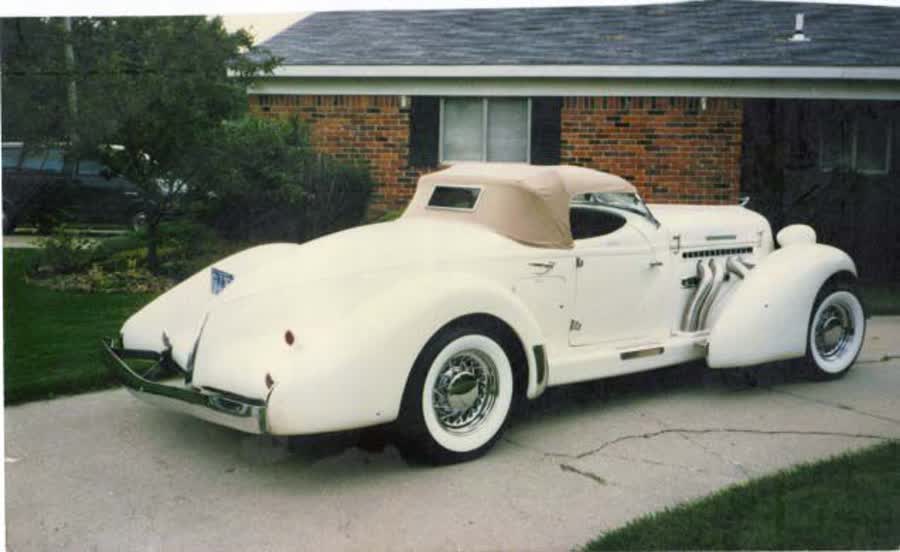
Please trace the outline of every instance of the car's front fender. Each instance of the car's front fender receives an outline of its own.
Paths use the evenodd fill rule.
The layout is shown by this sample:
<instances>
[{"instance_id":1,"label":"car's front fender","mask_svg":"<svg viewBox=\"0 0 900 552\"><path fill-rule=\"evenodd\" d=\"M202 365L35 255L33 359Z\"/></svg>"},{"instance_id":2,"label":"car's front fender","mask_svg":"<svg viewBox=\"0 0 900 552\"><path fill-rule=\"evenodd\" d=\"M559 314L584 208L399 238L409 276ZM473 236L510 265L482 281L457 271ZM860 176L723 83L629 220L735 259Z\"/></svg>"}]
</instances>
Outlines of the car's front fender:
<instances>
[{"instance_id":1,"label":"car's front fender","mask_svg":"<svg viewBox=\"0 0 900 552\"><path fill-rule=\"evenodd\" d=\"M709 335L707 362L710 367L719 368L750 365L803 356L806 352L808 325L815 298L822 285L836 273L847 272L856 275L856 268L851 258L841 250L824 244L804 243L781 248L763 258L759 265L752 269L723 308Z\"/></svg>"},{"instance_id":2,"label":"car's front fender","mask_svg":"<svg viewBox=\"0 0 900 552\"><path fill-rule=\"evenodd\" d=\"M268 413L269 430L276 435L333 431L389 422L397 418L406 382L416 358L429 339L448 323L460 317L478 313L497 317L512 327L524 345L528 364L528 397L534 397L542 391L542 382L538 382L534 345L542 344L540 328L529 311L509 289L496 282L466 273L441 272L424 274L399 280L393 285L378 291L326 331L316 332L316 339L297 359L295 365L274 374L275 386L269 398Z\"/></svg>"}]
</instances>

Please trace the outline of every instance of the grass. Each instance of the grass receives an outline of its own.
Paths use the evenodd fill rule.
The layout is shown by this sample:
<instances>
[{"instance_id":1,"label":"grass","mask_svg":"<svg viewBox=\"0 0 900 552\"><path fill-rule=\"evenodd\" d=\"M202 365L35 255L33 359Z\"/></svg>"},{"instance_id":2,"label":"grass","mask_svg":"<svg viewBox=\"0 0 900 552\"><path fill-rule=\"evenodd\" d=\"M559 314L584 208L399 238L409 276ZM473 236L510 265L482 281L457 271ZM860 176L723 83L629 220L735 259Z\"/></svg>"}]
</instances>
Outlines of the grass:
<instances>
[{"instance_id":1,"label":"grass","mask_svg":"<svg viewBox=\"0 0 900 552\"><path fill-rule=\"evenodd\" d=\"M5 404L11 404L115 386L99 357L100 339L104 336L116 335L124 320L153 297L146 294L92 294L56 291L27 284L24 278L24 269L36 253L32 250L5 249L3 253L4 273L4 368Z\"/></svg>"},{"instance_id":2,"label":"grass","mask_svg":"<svg viewBox=\"0 0 900 552\"><path fill-rule=\"evenodd\" d=\"M584 549L590 551L609 550L760 549L896 549L900 543L900 442L888 442L865 450L802 466L725 490L705 498L638 519L591 542Z\"/></svg>"},{"instance_id":3,"label":"grass","mask_svg":"<svg viewBox=\"0 0 900 552\"><path fill-rule=\"evenodd\" d=\"M870 284L859 284L859 290L868 315L900 315L900 282L891 282L893 283Z\"/></svg>"}]
</instances>

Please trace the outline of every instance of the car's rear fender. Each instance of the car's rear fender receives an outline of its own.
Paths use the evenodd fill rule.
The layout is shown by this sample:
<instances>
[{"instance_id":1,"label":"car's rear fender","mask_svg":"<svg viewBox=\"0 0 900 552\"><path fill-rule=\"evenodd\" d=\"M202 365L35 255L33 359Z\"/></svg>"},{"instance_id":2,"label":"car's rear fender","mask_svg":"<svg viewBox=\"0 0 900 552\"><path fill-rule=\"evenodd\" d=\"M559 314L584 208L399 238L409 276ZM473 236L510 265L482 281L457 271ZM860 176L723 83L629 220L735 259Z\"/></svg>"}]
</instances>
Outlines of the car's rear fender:
<instances>
[{"instance_id":1,"label":"car's rear fender","mask_svg":"<svg viewBox=\"0 0 900 552\"><path fill-rule=\"evenodd\" d=\"M735 290L715 322L709 335L707 362L710 367L719 368L750 365L803 356L806 352L808 326L814 300L821 286L831 277L842 272L856 276L856 268L851 258L841 250L824 244L804 243L781 248L763 258L759 265L752 269L747 277Z\"/></svg>"},{"instance_id":2,"label":"car's rear fender","mask_svg":"<svg viewBox=\"0 0 900 552\"><path fill-rule=\"evenodd\" d=\"M393 421L397 418L406 382L416 358L427 342L449 322L467 315L484 314L498 318L510 326L522 343L527 359L529 397L538 396L546 384L547 374L538 382L538 362L535 346L543 344L539 327L525 306L512 293L495 282L468 274L444 272L413 277L381 291L344 317L342 321L326 332L316 332L315 340L293 366L274 375L275 385L269 399L268 412L269 431L276 434L294 434L341 430Z\"/></svg>"}]
</instances>

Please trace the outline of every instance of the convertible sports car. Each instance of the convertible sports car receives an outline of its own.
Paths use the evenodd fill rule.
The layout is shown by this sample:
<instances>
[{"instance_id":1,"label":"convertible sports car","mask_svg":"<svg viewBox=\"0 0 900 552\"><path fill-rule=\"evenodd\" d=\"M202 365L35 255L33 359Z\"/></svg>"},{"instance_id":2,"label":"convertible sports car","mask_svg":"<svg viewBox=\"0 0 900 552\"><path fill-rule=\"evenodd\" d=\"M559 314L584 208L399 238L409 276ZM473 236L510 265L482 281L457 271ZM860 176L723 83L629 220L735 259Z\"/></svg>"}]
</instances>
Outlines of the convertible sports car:
<instances>
[{"instance_id":1,"label":"convertible sports car","mask_svg":"<svg viewBox=\"0 0 900 552\"><path fill-rule=\"evenodd\" d=\"M854 362L862 346L865 328L863 307L853 287L857 269L843 251L815 242L815 232L807 226L793 225L779 231L777 250L766 219L740 206L645 205L631 184L617 176L580 167L462 163L422 177L409 207L399 220L354 228L302 244L272 244L252 248L214 263L147 305L124 324L119 339L104 341L105 357L127 387L139 398L247 432L289 435L336 431L394 422L403 452L434 463L460 462L483 454L499 437L515 401L536 398L549 386L607 377L701 359L713 368L737 367L796 357L813 379L840 378Z\"/></svg>"}]
</instances>

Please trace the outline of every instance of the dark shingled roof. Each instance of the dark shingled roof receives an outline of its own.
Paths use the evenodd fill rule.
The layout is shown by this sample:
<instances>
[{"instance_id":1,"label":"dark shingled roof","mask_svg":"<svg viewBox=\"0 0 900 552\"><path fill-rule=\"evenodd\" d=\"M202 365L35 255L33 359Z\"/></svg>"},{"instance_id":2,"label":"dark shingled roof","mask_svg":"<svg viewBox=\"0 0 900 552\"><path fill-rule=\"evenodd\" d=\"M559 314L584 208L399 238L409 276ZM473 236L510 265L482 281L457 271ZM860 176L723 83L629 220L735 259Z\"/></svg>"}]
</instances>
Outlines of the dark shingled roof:
<instances>
[{"instance_id":1,"label":"dark shingled roof","mask_svg":"<svg viewBox=\"0 0 900 552\"><path fill-rule=\"evenodd\" d=\"M705 2L628 6L509 9L321 12L306 17L262 45L291 65L645 65L668 64L703 65L900 66L900 9L891 7L765 2L742 0L713 0ZM805 13L805 33L812 41L795 44L786 40L793 34L795 13Z\"/></svg>"}]
</instances>

